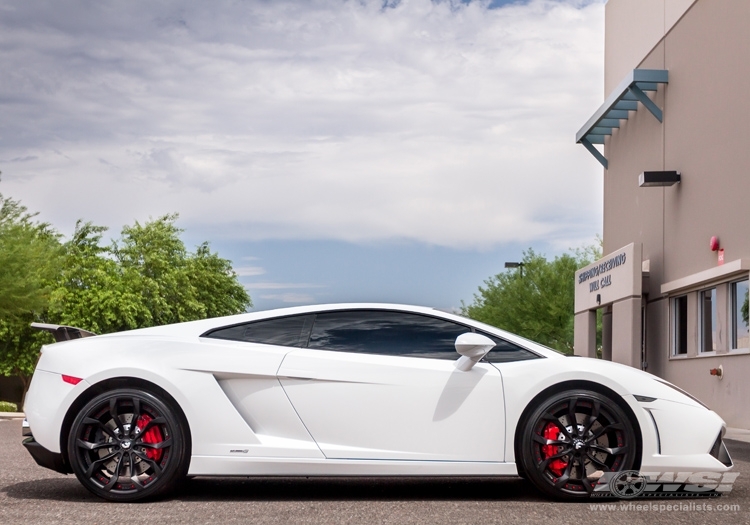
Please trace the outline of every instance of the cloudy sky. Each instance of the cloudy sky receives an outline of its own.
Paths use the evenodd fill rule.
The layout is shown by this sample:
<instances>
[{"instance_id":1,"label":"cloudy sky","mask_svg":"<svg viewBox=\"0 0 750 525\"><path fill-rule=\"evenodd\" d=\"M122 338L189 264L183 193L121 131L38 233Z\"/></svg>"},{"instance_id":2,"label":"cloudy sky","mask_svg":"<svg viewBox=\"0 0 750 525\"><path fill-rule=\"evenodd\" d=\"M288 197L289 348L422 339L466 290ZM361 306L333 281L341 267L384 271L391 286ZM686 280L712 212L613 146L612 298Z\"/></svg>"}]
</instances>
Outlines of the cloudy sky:
<instances>
[{"instance_id":1,"label":"cloudy sky","mask_svg":"<svg viewBox=\"0 0 750 525\"><path fill-rule=\"evenodd\" d=\"M599 0L535 0L514 2L287 0L137 1L0 0L0 193L18 199L64 234L71 234L77 218L108 226L115 237L123 225L177 211L189 247L207 239L221 255L232 259L258 310L296 304L358 300L393 301L453 308L470 299L484 279L503 270L503 261L517 260L528 246L551 256L591 242L601 230L601 167L573 137L603 99L603 2Z\"/></svg>"}]
</instances>

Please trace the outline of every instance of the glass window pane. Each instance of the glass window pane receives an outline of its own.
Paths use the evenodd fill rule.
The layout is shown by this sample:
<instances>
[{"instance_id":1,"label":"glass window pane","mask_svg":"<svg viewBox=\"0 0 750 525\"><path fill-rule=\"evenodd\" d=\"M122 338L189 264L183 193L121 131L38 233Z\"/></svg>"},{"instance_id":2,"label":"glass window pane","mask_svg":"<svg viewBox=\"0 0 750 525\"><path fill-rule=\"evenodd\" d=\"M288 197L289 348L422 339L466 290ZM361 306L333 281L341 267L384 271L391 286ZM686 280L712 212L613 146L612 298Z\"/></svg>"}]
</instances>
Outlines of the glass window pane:
<instances>
[{"instance_id":1,"label":"glass window pane","mask_svg":"<svg viewBox=\"0 0 750 525\"><path fill-rule=\"evenodd\" d=\"M455 349L455 341L459 334L472 331L469 327L456 323L423 315L401 312L375 311L344 311L318 314L310 339L309 348L362 353L456 360L459 356ZM497 343L485 360L497 363L538 358L536 354L498 337L481 332Z\"/></svg>"},{"instance_id":2,"label":"glass window pane","mask_svg":"<svg viewBox=\"0 0 750 525\"><path fill-rule=\"evenodd\" d=\"M488 333L480 332L484 335L495 341L496 345L486 356L483 360L493 363L498 363L525 360L539 358L539 356L530 351L516 345L510 342Z\"/></svg>"},{"instance_id":3,"label":"glass window pane","mask_svg":"<svg viewBox=\"0 0 750 525\"><path fill-rule=\"evenodd\" d=\"M317 314L309 343L308 348L348 352L457 360L458 355L455 349L455 340L459 334L471 331L468 327L436 318L411 313L380 311L342 311Z\"/></svg>"},{"instance_id":4,"label":"glass window pane","mask_svg":"<svg viewBox=\"0 0 750 525\"><path fill-rule=\"evenodd\" d=\"M732 341L732 348L746 348L750 347L750 333L748 319L748 290L749 292L748 280L732 283L732 316L733 320Z\"/></svg>"},{"instance_id":5,"label":"glass window pane","mask_svg":"<svg viewBox=\"0 0 750 525\"><path fill-rule=\"evenodd\" d=\"M305 347L313 317L312 315L300 315L253 322L217 329L203 336L207 337L284 346Z\"/></svg>"},{"instance_id":6,"label":"glass window pane","mask_svg":"<svg viewBox=\"0 0 750 525\"><path fill-rule=\"evenodd\" d=\"M700 292L700 302L699 306L700 310L701 352L710 352L716 350L717 342L717 315L716 288L711 289Z\"/></svg>"},{"instance_id":7,"label":"glass window pane","mask_svg":"<svg viewBox=\"0 0 750 525\"><path fill-rule=\"evenodd\" d=\"M687 303L688 305L687 296L682 296L674 299L673 303L674 313L674 345L675 343L674 350L675 355L683 355L687 354Z\"/></svg>"}]
</instances>

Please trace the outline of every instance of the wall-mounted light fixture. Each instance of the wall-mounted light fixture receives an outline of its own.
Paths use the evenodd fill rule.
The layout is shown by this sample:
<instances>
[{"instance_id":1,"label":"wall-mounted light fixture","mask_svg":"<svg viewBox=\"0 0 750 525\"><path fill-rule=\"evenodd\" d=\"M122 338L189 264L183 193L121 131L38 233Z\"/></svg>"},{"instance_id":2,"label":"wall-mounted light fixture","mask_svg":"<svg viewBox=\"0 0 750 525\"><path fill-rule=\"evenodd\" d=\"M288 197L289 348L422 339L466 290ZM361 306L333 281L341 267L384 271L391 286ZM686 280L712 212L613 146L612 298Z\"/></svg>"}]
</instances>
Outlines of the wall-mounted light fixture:
<instances>
[{"instance_id":1,"label":"wall-mounted light fixture","mask_svg":"<svg viewBox=\"0 0 750 525\"><path fill-rule=\"evenodd\" d=\"M639 175L639 187L660 187L671 186L681 181L681 176L680 172L674 171L645 171Z\"/></svg>"}]
</instances>

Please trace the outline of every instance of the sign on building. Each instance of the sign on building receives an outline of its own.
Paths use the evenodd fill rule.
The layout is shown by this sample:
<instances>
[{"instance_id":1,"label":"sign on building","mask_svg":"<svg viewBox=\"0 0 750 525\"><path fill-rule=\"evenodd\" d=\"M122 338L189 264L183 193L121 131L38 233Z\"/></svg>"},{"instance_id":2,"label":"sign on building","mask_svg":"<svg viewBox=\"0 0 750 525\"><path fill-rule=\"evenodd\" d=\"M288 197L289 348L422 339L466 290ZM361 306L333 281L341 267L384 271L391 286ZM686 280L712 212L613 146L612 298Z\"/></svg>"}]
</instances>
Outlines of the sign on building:
<instances>
[{"instance_id":1,"label":"sign on building","mask_svg":"<svg viewBox=\"0 0 750 525\"><path fill-rule=\"evenodd\" d=\"M575 313L596 309L628 297L640 296L642 292L642 249L640 243L632 243L605 256L596 262L577 271L575 277Z\"/></svg>"}]
</instances>

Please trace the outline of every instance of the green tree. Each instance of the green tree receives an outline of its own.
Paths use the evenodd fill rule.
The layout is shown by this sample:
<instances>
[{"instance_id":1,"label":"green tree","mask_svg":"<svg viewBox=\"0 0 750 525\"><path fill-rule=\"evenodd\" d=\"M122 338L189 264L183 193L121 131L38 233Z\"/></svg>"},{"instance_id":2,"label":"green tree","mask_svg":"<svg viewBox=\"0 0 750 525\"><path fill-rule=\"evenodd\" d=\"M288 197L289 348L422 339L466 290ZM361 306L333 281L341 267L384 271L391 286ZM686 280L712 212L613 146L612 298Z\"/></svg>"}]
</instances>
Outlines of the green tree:
<instances>
[{"instance_id":1,"label":"green tree","mask_svg":"<svg viewBox=\"0 0 750 525\"><path fill-rule=\"evenodd\" d=\"M195 295L198 302L204 309L204 316L210 318L243 312L253 304L245 288L239 284L236 274L232 268L230 261L219 257L217 253L212 253L208 244L205 242L197 247L196 252L189 257L186 270L189 280L195 288Z\"/></svg>"},{"instance_id":2,"label":"green tree","mask_svg":"<svg viewBox=\"0 0 750 525\"><path fill-rule=\"evenodd\" d=\"M23 383L24 389L24 395L27 390L39 356L39 351L43 345L54 342L53 336L46 332L40 332L31 328L30 323L38 319L32 312L17 317L12 320L0 320L0 375L19 377Z\"/></svg>"},{"instance_id":3,"label":"green tree","mask_svg":"<svg viewBox=\"0 0 750 525\"><path fill-rule=\"evenodd\" d=\"M598 258L599 250L593 246L556 257L550 261L530 249L524 253L521 268L504 272L485 280L470 305L462 304L462 313L469 317L512 332L566 353L573 353L574 272Z\"/></svg>"},{"instance_id":4,"label":"green tree","mask_svg":"<svg viewBox=\"0 0 750 525\"><path fill-rule=\"evenodd\" d=\"M63 255L56 281L56 286L51 295L48 316L54 323L81 327L96 333L108 333L136 328L140 326L142 319L149 318L149 313L140 295L134 288L133 282L126 277L119 263L114 257L112 246L101 246L102 235L107 228L78 220L72 238L63 245Z\"/></svg>"},{"instance_id":5,"label":"green tree","mask_svg":"<svg viewBox=\"0 0 750 525\"><path fill-rule=\"evenodd\" d=\"M252 303L246 290L238 281L230 262L211 252L207 243L200 245L194 254L188 253L180 236L182 230L175 226L178 214L170 214L142 224L138 223L123 228L121 238L112 242L109 246L102 246L101 239L107 228L79 222L73 237L64 246L65 255L58 286L53 293L50 308L50 317L60 324L69 324L99 333L104 333L173 323L244 312Z\"/></svg>"},{"instance_id":6,"label":"green tree","mask_svg":"<svg viewBox=\"0 0 750 525\"><path fill-rule=\"evenodd\" d=\"M142 225L137 222L132 226L124 227L120 242L113 245L113 251L121 266L125 277L134 291L140 295L147 312L139 321L139 326L150 326L180 322L244 312L252 303L246 290L238 281L229 261L211 252L207 242L200 245L194 254L189 254L179 236L182 231L174 225L178 214L169 214Z\"/></svg>"},{"instance_id":7,"label":"green tree","mask_svg":"<svg viewBox=\"0 0 750 525\"><path fill-rule=\"evenodd\" d=\"M27 390L42 345L54 342L49 333L32 330L29 323L36 321L77 326L99 334L244 312L252 303L246 290L239 282L230 262L210 250L208 243L200 244L194 253L188 253L180 236L182 230L176 227L177 214L170 214L148 222L124 227L120 239L103 246L102 237L107 228L79 220L71 238L61 245L59 235L46 223L40 223L19 202L0 196L0 375L21 377Z\"/></svg>"},{"instance_id":8,"label":"green tree","mask_svg":"<svg viewBox=\"0 0 750 525\"><path fill-rule=\"evenodd\" d=\"M17 201L5 198L0 193L0 319L8 320L44 309L48 298L50 281L55 270L59 249L58 234L47 224L34 221L36 214L28 213L27 209Z\"/></svg>"},{"instance_id":9,"label":"green tree","mask_svg":"<svg viewBox=\"0 0 750 525\"><path fill-rule=\"evenodd\" d=\"M51 336L30 330L30 323L40 318L46 308L53 279L59 262L60 252L59 236L48 224L34 220L37 214L32 214L18 201L0 195L0 374L8 376L14 375L20 377L26 388L37 361L39 350L43 344L52 341Z\"/></svg>"}]
</instances>

